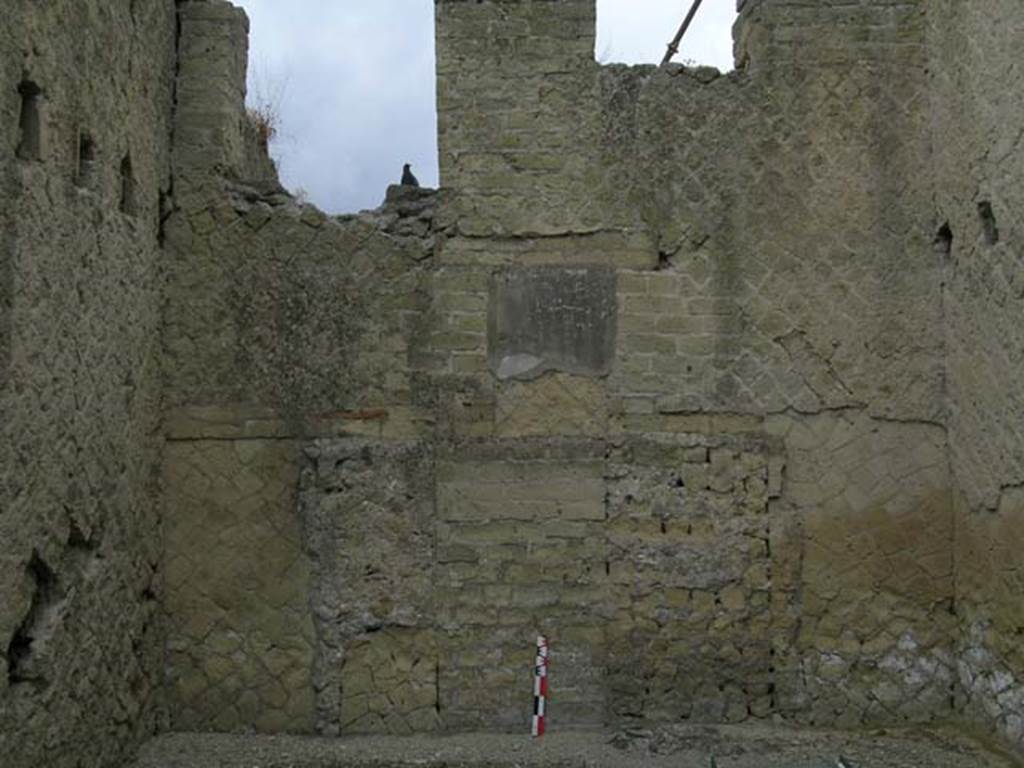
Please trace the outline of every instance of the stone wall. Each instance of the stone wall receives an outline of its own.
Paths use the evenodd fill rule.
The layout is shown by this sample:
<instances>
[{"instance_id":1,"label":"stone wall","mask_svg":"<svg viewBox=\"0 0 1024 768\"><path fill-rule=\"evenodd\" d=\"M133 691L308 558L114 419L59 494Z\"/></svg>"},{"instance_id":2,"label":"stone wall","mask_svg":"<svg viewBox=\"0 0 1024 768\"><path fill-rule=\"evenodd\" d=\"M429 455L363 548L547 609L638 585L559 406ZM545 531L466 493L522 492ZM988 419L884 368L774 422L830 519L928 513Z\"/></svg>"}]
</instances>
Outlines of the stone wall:
<instances>
[{"instance_id":1,"label":"stone wall","mask_svg":"<svg viewBox=\"0 0 1024 768\"><path fill-rule=\"evenodd\" d=\"M174 155L175 207L165 225L168 260L162 335L166 450L163 473L167 526L168 693L173 727L310 731L336 689L324 691L325 681L342 670L328 661L332 617L310 612L312 598L331 578L347 584L350 576L329 568L331 539L313 535L299 515L300 489L314 440L353 435L392 440L417 435L425 421L417 375L428 350L419 344L428 303L425 277L433 255L434 192L394 187L381 210L349 217L329 217L285 194L254 135L244 108L247 18L227 2L193 2L180 4L181 43Z\"/></svg>"},{"instance_id":2,"label":"stone wall","mask_svg":"<svg viewBox=\"0 0 1024 768\"><path fill-rule=\"evenodd\" d=\"M828 68L852 64L863 65L898 58L920 57L925 3L914 0L866 0L862 2L847 2L843 0L821 0L817 2L802 0L740 0L736 3L741 17L735 31L734 53L738 67L758 72L783 64L788 67L804 62Z\"/></svg>"},{"instance_id":3,"label":"stone wall","mask_svg":"<svg viewBox=\"0 0 1024 768\"><path fill-rule=\"evenodd\" d=\"M941 263L933 252L928 163L924 26L918 13L871 4L852 15L844 8L771 3L749 8L739 28L751 62L745 71L723 76L709 69L597 67L573 20L587 17L591 3L450 3L438 4L439 62L458 62L458 74L438 71L442 182L457 189L441 206L444 227L435 276L435 312L442 327L461 330L433 338L436 374L458 393L440 406L449 439L497 452L513 438L552 439L583 435L603 441L681 439L700 445L733 445L737 433L773 446L774 494L717 502L738 513L747 503L766 510L755 526L771 555L744 561L745 547L714 527L723 547L745 566L720 562L705 596L742 606L733 618L659 629L668 579L630 616L622 635L666 665L613 714L743 720L780 714L819 724L946 718L953 709L951 512L942 423ZM530 71L559 74L544 96L568 87L579 95L569 122L535 105L528 76L506 84L501 65L518 50L550 50L559 56L528 58ZM516 193L517 164L560 131L574 137L541 182L560 190L536 212L535 199ZM712 453L715 473L738 477L770 461L733 448ZM504 213L499 222L457 202L463 185ZM645 575L619 571L611 595L645 595ZM665 533L656 548L700 571L686 544ZM484 119L463 118L476 93L503 94ZM681 493L682 508L708 509L700 476ZM614 663L590 658L610 698ZM605 546L616 547L613 521L621 512L606 501ZM494 172L480 177L459 159L482 155ZM690 689L681 681L708 667L709 678ZM847 44L870 33L876 41L861 52ZM590 228L579 213L595 214L606 227ZM841 21L830 45L819 33ZM693 637L700 638L726 657L710 656ZM637 484L651 467L625 473ZM611 299L602 275L613 272Z\"/></svg>"},{"instance_id":4,"label":"stone wall","mask_svg":"<svg viewBox=\"0 0 1024 768\"><path fill-rule=\"evenodd\" d=\"M162 593L155 478L159 392L158 337L160 274L159 228L162 196L167 192L175 34L174 3L168 0L111 3L71 0L43 2L5 1L0 41L0 476L0 750L5 767L119 765L158 725L163 636L156 605Z\"/></svg>"},{"instance_id":5,"label":"stone wall","mask_svg":"<svg viewBox=\"0 0 1024 768\"><path fill-rule=\"evenodd\" d=\"M166 227L172 258L165 329L168 536L171 695L178 726L395 733L464 727L523 729L529 716L532 643L538 631L550 635L554 655L552 714L562 725L668 719L739 722L781 716L807 723L848 725L946 719L959 707L954 652L953 506L943 424L942 261L933 248L924 20L907 3L809 7L804 3L750 3L738 28L744 71L600 67L593 60L593 2L439 1L437 8L441 195L394 188L380 211L333 219L289 200L247 152L242 104L244 19L225 3L184 4L178 130L175 154L177 210Z\"/></svg>"},{"instance_id":6,"label":"stone wall","mask_svg":"<svg viewBox=\"0 0 1024 768\"><path fill-rule=\"evenodd\" d=\"M600 66L593 60L594 0L436 0L442 191L390 187L378 210L331 218L285 193L244 108L247 18L225 0L135 1L124 13L109 5L59 3L51 14L18 3L0 37L7 97L0 101L0 329L0 511L0 746L20 765L114 764L162 719L156 683L161 659L171 728L341 734L526 728L535 635L551 638L551 718L561 727L649 721L742 722L773 719L850 727L973 717L1020 744L1024 730L1017 530L1022 507L1018 369L1020 157L1019 12L1011 2L746 0L736 30L737 70Z\"/></svg>"},{"instance_id":7,"label":"stone wall","mask_svg":"<svg viewBox=\"0 0 1024 768\"><path fill-rule=\"evenodd\" d=\"M936 248L944 261L944 302L947 340L946 371L951 458L957 489L957 614L962 634L958 650L960 679L971 714L982 722L996 724L1001 733L1019 746L1024 744L1024 657L1020 651L1024 620L1020 596L1022 560L1021 535L1024 512L1024 448L1020 427L1024 398L1020 344L1024 289L1022 222L1024 158L1020 119L1024 107L1018 51L1024 42L1024 10L1016 3L995 1L981 4L942 2L930 4L928 12L932 81L931 108L936 181Z\"/></svg>"}]
</instances>

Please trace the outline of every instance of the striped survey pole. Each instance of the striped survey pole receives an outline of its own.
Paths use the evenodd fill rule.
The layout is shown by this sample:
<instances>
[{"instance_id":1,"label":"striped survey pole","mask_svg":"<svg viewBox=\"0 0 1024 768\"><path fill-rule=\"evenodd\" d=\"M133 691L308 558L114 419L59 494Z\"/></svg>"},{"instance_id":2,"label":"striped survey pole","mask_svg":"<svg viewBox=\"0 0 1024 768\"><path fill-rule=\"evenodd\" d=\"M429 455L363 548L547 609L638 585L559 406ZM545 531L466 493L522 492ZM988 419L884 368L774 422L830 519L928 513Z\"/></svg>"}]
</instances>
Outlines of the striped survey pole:
<instances>
[{"instance_id":1,"label":"striped survey pole","mask_svg":"<svg viewBox=\"0 0 1024 768\"><path fill-rule=\"evenodd\" d=\"M532 720L532 737L544 736L545 726L546 701L548 693L548 673L549 653L548 642L545 636L539 636L537 640L537 654L535 664L534 687L534 712Z\"/></svg>"}]
</instances>

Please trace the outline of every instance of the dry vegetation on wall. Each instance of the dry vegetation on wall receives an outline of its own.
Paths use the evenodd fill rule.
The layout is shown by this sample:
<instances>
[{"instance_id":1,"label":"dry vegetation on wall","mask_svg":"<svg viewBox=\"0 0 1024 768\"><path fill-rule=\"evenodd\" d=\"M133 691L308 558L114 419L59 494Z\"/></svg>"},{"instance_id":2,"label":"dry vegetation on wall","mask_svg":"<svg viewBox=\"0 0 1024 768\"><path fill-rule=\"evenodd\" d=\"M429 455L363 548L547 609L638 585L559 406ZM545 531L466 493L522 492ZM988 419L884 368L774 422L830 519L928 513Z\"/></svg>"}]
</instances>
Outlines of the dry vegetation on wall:
<instances>
[{"instance_id":1,"label":"dry vegetation on wall","mask_svg":"<svg viewBox=\"0 0 1024 768\"><path fill-rule=\"evenodd\" d=\"M269 151L269 145L278 135L280 123L280 115L270 107L266 105L247 107L246 114L256 133L260 146Z\"/></svg>"}]
</instances>

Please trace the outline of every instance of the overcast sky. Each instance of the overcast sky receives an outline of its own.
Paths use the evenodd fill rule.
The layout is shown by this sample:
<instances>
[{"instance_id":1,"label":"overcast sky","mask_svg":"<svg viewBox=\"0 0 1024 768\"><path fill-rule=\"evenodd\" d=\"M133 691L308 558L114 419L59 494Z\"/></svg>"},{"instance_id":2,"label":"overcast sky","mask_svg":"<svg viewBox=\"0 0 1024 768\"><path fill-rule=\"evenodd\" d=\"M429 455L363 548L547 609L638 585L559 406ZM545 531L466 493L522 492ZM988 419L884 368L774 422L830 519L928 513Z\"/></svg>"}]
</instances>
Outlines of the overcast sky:
<instances>
[{"instance_id":1,"label":"overcast sky","mask_svg":"<svg viewBox=\"0 0 1024 768\"><path fill-rule=\"evenodd\" d=\"M433 0L233 0L247 11L251 21L249 102L269 104L280 116L279 136L271 146L287 188L304 191L310 201L335 214L379 206L387 185L398 181L403 163L409 161L423 186L438 185L434 73ZM598 38L595 54L601 62L658 63L692 0L598 0ZM725 70L732 68L731 26L735 18L735 0L705 0L676 60L710 64Z\"/></svg>"}]
</instances>

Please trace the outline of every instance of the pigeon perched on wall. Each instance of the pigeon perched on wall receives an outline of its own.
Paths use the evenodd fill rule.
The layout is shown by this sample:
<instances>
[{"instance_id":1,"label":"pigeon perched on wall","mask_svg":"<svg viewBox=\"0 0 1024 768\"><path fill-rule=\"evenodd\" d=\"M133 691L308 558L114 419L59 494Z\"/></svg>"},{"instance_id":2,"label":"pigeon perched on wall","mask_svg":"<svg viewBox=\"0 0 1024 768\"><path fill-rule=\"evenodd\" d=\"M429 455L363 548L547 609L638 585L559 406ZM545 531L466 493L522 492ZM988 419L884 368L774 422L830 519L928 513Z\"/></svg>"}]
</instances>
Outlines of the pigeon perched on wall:
<instances>
[{"instance_id":1,"label":"pigeon perched on wall","mask_svg":"<svg viewBox=\"0 0 1024 768\"><path fill-rule=\"evenodd\" d=\"M403 173L401 179L401 185L406 186L419 187L420 185L418 180L415 175L411 171L411 167L408 163L403 166Z\"/></svg>"}]
</instances>

